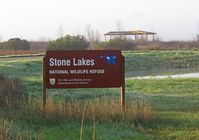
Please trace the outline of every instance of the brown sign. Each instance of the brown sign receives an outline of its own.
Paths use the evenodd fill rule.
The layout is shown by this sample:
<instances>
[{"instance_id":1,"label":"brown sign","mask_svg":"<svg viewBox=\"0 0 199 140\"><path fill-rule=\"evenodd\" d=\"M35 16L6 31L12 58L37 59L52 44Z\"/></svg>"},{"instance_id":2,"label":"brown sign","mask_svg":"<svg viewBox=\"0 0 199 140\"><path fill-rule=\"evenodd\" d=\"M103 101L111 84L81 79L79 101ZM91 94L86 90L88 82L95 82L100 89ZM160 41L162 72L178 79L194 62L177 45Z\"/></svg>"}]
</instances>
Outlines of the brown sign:
<instances>
[{"instance_id":1,"label":"brown sign","mask_svg":"<svg viewBox=\"0 0 199 140\"><path fill-rule=\"evenodd\" d=\"M47 51L44 60L44 81L47 88L93 88L114 87L118 87L122 86L123 79L123 63L122 58L121 51L115 50L97 50L75 51L65 51L59 50L61 51Z\"/></svg>"}]
</instances>

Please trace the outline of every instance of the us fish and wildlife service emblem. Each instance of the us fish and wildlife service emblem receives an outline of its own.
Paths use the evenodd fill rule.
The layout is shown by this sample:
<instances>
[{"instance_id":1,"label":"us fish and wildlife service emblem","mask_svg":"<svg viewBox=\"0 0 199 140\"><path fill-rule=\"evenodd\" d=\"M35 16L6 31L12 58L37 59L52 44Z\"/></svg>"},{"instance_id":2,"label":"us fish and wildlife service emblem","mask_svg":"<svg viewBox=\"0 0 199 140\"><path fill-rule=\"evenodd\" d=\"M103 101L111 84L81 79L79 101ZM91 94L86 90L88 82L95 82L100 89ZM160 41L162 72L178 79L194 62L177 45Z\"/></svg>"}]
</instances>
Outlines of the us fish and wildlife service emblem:
<instances>
[{"instance_id":1,"label":"us fish and wildlife service emblem","mask_svg":"<svg viewBox=\"0 0 199 140\"><path fill-rule=\"evenodd\" d=\"M55 78L50 78L49 82L51 85L55 85L56 81L55 82Z\"/></svg>"}]
</instances>

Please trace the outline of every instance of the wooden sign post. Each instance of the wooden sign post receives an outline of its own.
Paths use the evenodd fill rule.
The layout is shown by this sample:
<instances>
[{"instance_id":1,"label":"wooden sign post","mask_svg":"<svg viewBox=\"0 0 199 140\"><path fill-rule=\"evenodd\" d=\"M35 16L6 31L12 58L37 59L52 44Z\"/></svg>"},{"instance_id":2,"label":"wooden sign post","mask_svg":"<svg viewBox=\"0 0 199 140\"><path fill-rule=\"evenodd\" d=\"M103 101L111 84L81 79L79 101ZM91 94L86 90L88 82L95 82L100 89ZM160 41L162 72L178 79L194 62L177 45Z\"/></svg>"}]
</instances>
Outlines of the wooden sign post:
<instances>
[{"instance_id":1,"label":"wooden sign post","mask_svg":"<svg viewBox=\"0 0 199 140\"><path fill-rule=\"evenodd\" d=\"M45 115L46 111L46 59L47 58L43 57L43 63L42 67L43 75L42 90L42 95L43 93L42 97L43 95L43 111Z\"/></svg>"},{"instance_id":2,"label":"wooden sign post","mask_svg":"<svg viewBox=\"0 0 199 140\"><path fill-rule=\"evenodd\" d=\"M125 111L125 59L122 55L122 80L121 93L120 92L121 96L121 100L120 98L121 104L121 109L124 113Z\"/></svg>"},{"instance_id":3,"label":"wooden sign post","mask_svg":"<svg viewBox=\"0 0 199 140\"><path fill-rule=\"evenodd\" d=\"M49 50L51 51L47 51L45 56L43 59L43 108L46 113L46 88L52 89L53 88L102 88L117 87L121 87L121 110L125 112L125 85L124 58L119 50L95 50L73 51L67 51L59 50L55 51Z\"/></svg>"}]
</instances>

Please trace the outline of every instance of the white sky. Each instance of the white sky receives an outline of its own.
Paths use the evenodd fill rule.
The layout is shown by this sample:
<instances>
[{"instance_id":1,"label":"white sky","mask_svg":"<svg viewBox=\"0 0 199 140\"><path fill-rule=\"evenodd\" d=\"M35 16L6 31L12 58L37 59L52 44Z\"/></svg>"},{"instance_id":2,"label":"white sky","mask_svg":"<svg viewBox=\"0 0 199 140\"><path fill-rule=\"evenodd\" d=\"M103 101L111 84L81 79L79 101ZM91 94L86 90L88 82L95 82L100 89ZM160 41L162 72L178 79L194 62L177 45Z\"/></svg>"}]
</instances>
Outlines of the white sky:
<instances>
[{"instance_id":1,"label":"white sky","mask_svg":"<svg viewBox=\"0 0 199 140\"><path fill-rule=\"evenodd\" d=\"M85 29L88 24L90 24L94 30L98 30L101 34L101 38L103 39L103 34L112 30L117 30L116 22L120 21L124 30L133 30L137 29L157 32L162 40L191 40L199 31L199 0L0 0L0 35L4 41L12 37L21 37L30 40L35 40L43 38L47 38L54 39L58 37L58 29L59 25L62 25L65 34L85 34Z\"/></svg>"}]
</instances>

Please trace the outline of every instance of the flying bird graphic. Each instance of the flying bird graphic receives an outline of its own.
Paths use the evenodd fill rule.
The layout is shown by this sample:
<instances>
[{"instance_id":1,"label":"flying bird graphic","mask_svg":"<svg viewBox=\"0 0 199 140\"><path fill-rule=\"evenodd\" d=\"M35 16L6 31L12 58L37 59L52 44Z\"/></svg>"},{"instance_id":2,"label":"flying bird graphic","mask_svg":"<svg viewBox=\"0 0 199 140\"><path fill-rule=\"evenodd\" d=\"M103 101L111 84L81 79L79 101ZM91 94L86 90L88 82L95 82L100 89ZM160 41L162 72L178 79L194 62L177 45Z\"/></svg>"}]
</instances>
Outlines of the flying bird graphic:
<instances>
[{"instance_id":1,"label":"flying bird graphic","mask_svg":"<svg viewBox=\"0 0 199 140\"><path fill-rule=\"evenodd\" d=\"M115 65L116 63L117 58L116 60L117 57L115 56L101 56L101 58L105 58L106 62L111 65Z\"/></svg>"}]
</instances>

